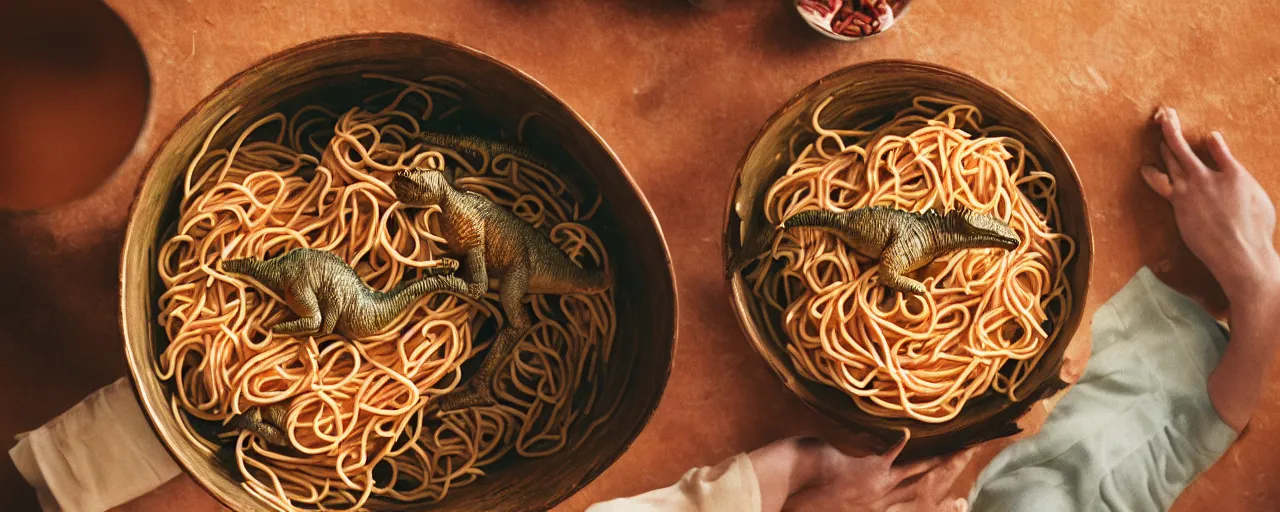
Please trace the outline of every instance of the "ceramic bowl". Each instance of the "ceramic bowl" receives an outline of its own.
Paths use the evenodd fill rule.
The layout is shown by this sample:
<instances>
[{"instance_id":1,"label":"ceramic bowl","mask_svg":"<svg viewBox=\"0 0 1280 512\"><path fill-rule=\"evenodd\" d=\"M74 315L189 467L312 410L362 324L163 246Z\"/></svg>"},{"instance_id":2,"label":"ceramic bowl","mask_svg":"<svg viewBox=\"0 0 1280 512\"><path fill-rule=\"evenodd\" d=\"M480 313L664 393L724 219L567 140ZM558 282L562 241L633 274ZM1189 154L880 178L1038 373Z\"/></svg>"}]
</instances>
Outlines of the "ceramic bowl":
<instances>
[{"instance_id":1,"label":"ceramic bowl","mask_svg":"<svg viewBox=\"0 0 1280 512\"><path fill-rule=\"evenodd\" d=\"M1018 433L1016 422L1035 403L1065 387L1059 376L1065 349L1080 326L1091 277L1093 246L1086 202L1076 170L1062 146L1037 117L1005 93L966 74L937 65L911 61L885 60L853 65L830 74L800 91L770 118L748 148L737 169L730 188L723 236L726 274L730 282L734 312L750 343L791 391L809 405L851 429L876 435L887 443L899 440L903 426L913 433L902 457L915 458L953 452L977 443ZM845 393L799 376L785 348L786 334L772 327L781 324L780 318L765 318L741 272L729 273L741 255L744 240L754 240L761 229L774 229L763 219L763 197L768 188L789 167L788 144L796 137L797 148L814 140L809 121L817 104L835 93L838 97L824 109L820 122L825 126L855 126L861 121L888 116L910 106L913 95L938 94L965 100L980 108L985 124L999 123L1025 133L1024 144L1056 178L1061 219L1059 229L1076 239L1077 253L1065 271L1073 293L1070 314L1062 319L1063 327L1021 388L1017 402L991 392L970 400L956 419L933 425L913 419L890 419L873 416L859 409Z\"/></svg>"}]
</instances>

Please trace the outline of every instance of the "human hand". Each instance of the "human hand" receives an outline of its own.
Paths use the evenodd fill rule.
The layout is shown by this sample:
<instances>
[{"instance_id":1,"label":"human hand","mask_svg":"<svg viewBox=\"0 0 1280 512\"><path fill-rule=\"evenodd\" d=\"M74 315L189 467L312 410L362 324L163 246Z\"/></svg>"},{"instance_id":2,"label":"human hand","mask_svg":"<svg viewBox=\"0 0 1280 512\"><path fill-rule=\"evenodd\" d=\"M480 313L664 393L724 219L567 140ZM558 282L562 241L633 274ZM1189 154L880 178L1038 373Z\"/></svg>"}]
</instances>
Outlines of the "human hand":
<instances>
[{"instance_id":1,"label":"human hand","mask_svg":"<svg viewBox=\"0 0 1280 512\"><path fill-rule=\"evenodd\" d=\"M976 452L974 448L953 455L924 460L894 467L893 463L905 445L909 436L905 436L902 440L882 455L856 457L847 455L831 445L824 443L817 447L818 468L811 484L787 500L785 510L806 511L883 512L962 512L968 509L965 499L950 500L945 497L955 481Z\"/></svg>"},{"instance_id":2,"label":"human hand","mask_svg":"<svg viewBox=\"0 0 1280 512\"><path fill-rule=\"evenodd\" d=\"M1144 166L1141 172L1150 187L1171 202L1179 230L1186 245L1210 270L1233 306L1256 302L1262 293L1269 299L1280 297L1280 258L1273 244L1276 222L1276 210L1270 198L1250 173L1232 155L1222 135L1215 131L1206 143L1214 164L1210 166L1196 155L1184 137L1178 116L1172 108L1164 107L1157 112L1154 119L1160 124L1164 139L1160 147L1165 173L1152 166Z\"/></svg>"}]
</instances>

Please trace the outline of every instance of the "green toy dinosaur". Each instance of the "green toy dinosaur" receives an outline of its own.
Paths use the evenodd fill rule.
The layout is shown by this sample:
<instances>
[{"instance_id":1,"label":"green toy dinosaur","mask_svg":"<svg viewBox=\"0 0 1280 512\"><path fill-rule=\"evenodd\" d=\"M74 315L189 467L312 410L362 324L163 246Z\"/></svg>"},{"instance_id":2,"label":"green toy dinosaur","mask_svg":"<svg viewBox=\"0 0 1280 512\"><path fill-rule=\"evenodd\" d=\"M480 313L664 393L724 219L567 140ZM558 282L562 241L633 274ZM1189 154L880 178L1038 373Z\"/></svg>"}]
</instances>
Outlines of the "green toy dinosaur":
<instances>
[{"instance_id":1,"label":"green toy dinosaur","mask_svg":"<svg viewBox=\"0 0 1280 512\"><path fill-rule=\"evenodd\" d=\"M1009 250L1016 248L1021 241L1017 233L996 217L966 209L956 209L943 214L933 211L918 213L884 207L868 207L841 212L814 210L799 212L782 222L778 229L784 232L799 228L814 228L833 234L863 255L880 258L878 283L908 294L922 294L927 291L922 283L905 275L928 264L937 258L956 250L994 247Z\"/></svg>"},{"instance_id":2,"label":"green toy dinosaur","mask_svg":"<svg viewBox=\"0 0 1280 512\"><path fill-rule=\"evenodd\" d=\"M362 281L357 272L336 255L315 249L299 248L268 260L249 258L223 261L221 269L228 274L246 277L264 286L283 298L299 318L277 324L271 329L278 333L296 335L327 335L337 330L352 338L360 338L382 332L408 307L424 295L438 291L467 292L468 285L458 277L449 275L457 269L459 262L445 259L442 266L426 268L424 277L401 283L388 292L375 291Z\"/></svg>"}]
</instances>

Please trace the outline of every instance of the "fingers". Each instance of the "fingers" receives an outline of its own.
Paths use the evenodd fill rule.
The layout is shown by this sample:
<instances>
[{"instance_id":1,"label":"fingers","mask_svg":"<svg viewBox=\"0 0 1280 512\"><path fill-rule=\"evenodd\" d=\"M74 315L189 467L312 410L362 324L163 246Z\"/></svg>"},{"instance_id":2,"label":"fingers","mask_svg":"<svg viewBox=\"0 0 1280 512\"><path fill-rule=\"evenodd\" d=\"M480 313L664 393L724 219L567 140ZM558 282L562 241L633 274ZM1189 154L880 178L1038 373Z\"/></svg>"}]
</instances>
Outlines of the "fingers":
<instances>
[{"instance_id":1,"label":"fingers","mask_svg":"<svg viewBox=\"0 0 1280 512\"><path fill-rule=\"evenodd\" d=\"M942 500L977 452L975 447L950 457L944 464L924 476L921 482L921 486L926 497L932 503L936 503Z\"/></svg>"},{"instance_id":2,"label":"fingers","mask_svg":"<svg viewBox=\"0 0 1280 512\"><path fill-rule=\"evenodd\" d=\"M1158 194L1166 199L1170 199L1173 193L1172 184L1169 175L1150 165L1144 165L1141 170L1142 176L1149 186Z\"/></svg>"},{"instance_id":3,"label":"fingers","mask_svg":"<svg viewBox=\"0 0 1280 512\"><path fill-rule=\"evenodd\" d=\"M1156 114L1156 120L1160 122L1165 142L1169 147L1173 155L1183 170L1190 174L1206 172L1207 170L1204 165L1195 154L1186 140L1183 134L1179 119L1175 110L1169 107L1164 107ZM1179 177L1174 175L1175 180Z\"/></svg>"},{"instance_id":4,"label":"fingers","mask_svg":"<svg viewBox=\"0 0 1280 512\"><path fill-rule=\"evenodd\" d=\"M919 473L922 477L913 480L909 478L899 484L884 496L880 503L889 504L922 503L933 505L927 510L935 510L939 504L946 505L944 498L960 475L977 452L977 446L962 452L924 462L937 462L929 469ZM942 510L951 510L943 506Z\"/></svg>"},{"instance_id":5,"label":"fingers","mask_svg":"<svg viewBox=\"0 0 1280 512\"><path fill-rule=\"evenodd\" d=\"M1160 146L1161 157L1167 171L1171 183L1180 183L1185 184L1189 176L1166 143L1162 142Z\"/></svg>"},{"instance_id":6,"label":"fingers","mask_svg":"<svg viewBox=\"0 0 1280 512\"><path fill-rule=\"evenodd\" d=\"M1215 163L1218 170L1226 172L1233 172L1239 169L1238 163L1233 156L1223 137L1220 132L1215 131L1211 135L1208 145L1209 152Z\"/></svg>"},{"instance_id":7,"label":"fingers","mask_svg":"<svg viewBox=\"0 0 1280 512\"><path fill-rule=\"evenodd\" d=\"M890 476L892 482L896 485L904 480L908 479L931 470L937 467L947 460L945 457L936 457L915 462L892 469Z\"/></svg>"},{"instance_id":8,"label":"fingers","mask_svg":"<svg viewBox=\"0 0 1280 512\"><path fill-rule=\"evenodd\" d=\"M908 483L895 487L882 498L878 503L890 505L916 505L917 500L920 498L923 490L922 481Z\"/></svg>"}]
</instances>

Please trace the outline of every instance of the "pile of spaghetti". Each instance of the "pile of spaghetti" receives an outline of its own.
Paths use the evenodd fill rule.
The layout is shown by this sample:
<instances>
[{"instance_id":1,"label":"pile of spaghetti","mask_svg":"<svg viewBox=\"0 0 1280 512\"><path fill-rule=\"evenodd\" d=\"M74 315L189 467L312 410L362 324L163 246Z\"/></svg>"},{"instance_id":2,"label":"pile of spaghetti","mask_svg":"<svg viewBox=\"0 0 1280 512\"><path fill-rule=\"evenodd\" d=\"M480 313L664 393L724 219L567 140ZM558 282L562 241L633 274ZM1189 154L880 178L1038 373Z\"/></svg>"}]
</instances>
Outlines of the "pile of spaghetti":
<instances>
[{"instance_id":1,"label":"pile of spaghetti","mask_svg":"<svg viewBox=\"0 0 1280 512\"><path fill-rule=\"evenodd\" d=\"M1055 179L1019 141L1019 134L999 126L983 127L981 112L972 105L943 98L917 97L911 106L886 122L846 130L820 126L819 114L835 98L827 98L815 111L811 122L818 139L793 155L791 167L766 191L766 217L774 225L802 210L845 210L878 205L911 211L969 209L995 215L1017 231L1023 242L1015 250L977 249L958 251L942 256L916 274L929 291L920 297L906 296L876 283L876 260L860 254L830 235L802 229L775 238L770 253L745 274L766 323L781 322L791 360L801 376L843 390L861 410L876 416L942 423L958 415L968 400L992 390L1016 400L1018 389L1056 335L1072 303L1064 271L1076 248L1071 237L1055 232L1059 217Z\"/></svg>"},{"instance_id":2,"label":"pile of spaghetti","mask_svg":"<svg viewBox=\"0 0 1280 512\"><path fill-rule=\"evenodd\" d=\"M463 110L465 85L443 76L415 82L371 74L364 79L389 88L341 114L313 104L286 116L278 112L254 121L229 147L210 149L215 134L237 111L230 112L213 130L186 172L178 221L158 252L158 270L164 285L158 320L171 340L157 360L157 375L173 385L172 407L193 442L213 453L231 448L245 488L279 509L364 509L374 497L401 502L434 501L484 475L484 469L511 452L527 457L544 456L581 441L569 438L571 426L584 437L613 412L600 393L614 335L615 316L611 290L596 295L530 296L526 300L535 323L494 381L498 405L438 413L431 403L462 382L462 363L484 349L503 322L495 293L475 302L444 292L422 297L383 334L349 341L339 334L318 337L275 335L268 326L294 316L280 296L218 271L221 260L246 257L269 258L302 246L340 255L374 289L385 291L437 264L445 242L438 235L439 209L407 210L397 202L387 184L396 172L411 167L456 169L458 188L483 194L545 232L578 263L589 268L606 265L607 257L599 238L582 223L593 216L600 203L579 204L558 176L530 161L508 154L462 155L447 148L428 148L414 141L422 122L439 122ZM288 448L272 447L253 435L230 428L228 420L251 407L287 403ZM201 436L201 424L221 434Z\"/></svg>"}]
</instances>

